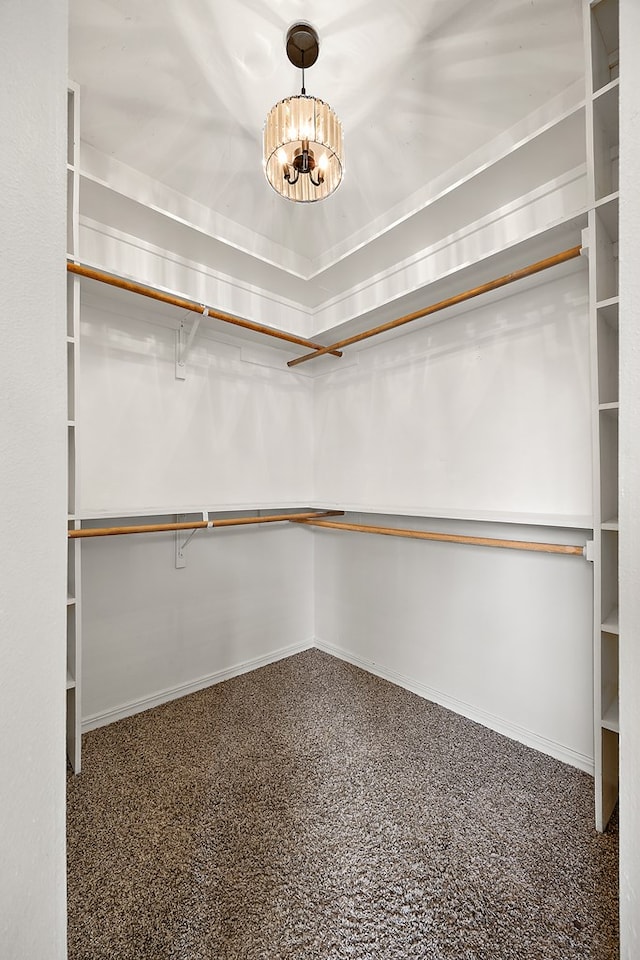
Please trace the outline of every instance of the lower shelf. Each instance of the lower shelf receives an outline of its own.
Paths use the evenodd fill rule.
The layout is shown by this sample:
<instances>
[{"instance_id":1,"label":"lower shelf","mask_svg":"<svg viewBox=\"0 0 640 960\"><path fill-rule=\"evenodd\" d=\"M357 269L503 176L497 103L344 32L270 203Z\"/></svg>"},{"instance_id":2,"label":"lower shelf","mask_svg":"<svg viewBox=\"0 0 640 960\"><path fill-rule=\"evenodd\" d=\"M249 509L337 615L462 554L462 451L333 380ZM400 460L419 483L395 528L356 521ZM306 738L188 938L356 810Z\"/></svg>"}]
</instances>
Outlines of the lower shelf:
<instances>
[{"instance_id":1,"label":"lower shelf","mask_svg":"<svg viewBox=\"0 0 640 960\"><path fill-rule=\"evenodd\" d=\"M617 699L614 699L604 710L601 723L602 727L615 733L619 733L619 704Z\"/></svg>"},{"instance_id":2,"label":"lower shelf","mask_svg":"<svg viewBox=\"0 0 640 960\"><path fill-rule=\"evenodd\" d=\"M616 607L606 616L601 625L601 629L602 631L614 634L619 634L619 617L618 608Z\"/></svg>"}]
</instances>

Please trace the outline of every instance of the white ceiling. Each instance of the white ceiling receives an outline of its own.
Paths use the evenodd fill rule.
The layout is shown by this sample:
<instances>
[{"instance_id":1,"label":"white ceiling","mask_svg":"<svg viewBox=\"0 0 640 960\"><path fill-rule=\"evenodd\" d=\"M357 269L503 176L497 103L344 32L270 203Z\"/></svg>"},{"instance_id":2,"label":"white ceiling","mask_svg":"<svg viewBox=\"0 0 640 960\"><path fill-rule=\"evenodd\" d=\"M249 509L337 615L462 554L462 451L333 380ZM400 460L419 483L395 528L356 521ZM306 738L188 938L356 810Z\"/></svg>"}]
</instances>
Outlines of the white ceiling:
<instances>
[{"instance_id":1,"label":"white ceiling","mask_svg":"<svg viewBox=\"0 0 640 960\"><path fill-rule=\"evenodd\" d=\"M314 259L358 236L375 235L415 193L423 197L429 183L581 78L583 65L581 0L324 0L313 5L300 0L180 0L70 0L70 78L81 85L81 139L95 149L155 179L269 241ZM283 45L288 27L299 18L312 22L320 36L320 57L306 76L306 91L329 102L344 124L347 176L335 195L315 205L293 204L274 194L262 171L261 144L264 119L273 103L300 89L300 73L288 62Z\"/></svg>"}]
</instances>

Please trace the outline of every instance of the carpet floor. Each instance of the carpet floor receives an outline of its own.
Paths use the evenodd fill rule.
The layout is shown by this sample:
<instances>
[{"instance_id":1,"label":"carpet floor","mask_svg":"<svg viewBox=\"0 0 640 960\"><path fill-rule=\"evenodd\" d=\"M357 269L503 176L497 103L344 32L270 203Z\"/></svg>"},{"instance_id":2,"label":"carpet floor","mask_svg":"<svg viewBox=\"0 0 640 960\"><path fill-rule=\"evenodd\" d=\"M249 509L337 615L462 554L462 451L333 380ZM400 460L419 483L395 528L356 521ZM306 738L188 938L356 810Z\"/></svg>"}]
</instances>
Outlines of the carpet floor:
<instances>
[{"instance_id":1,"label":"carpet floor","mask_svg":"<svg viewBox=\"0 0 640 960\"><path fill-rule=\"evenodd\" d=\"M586 775L315 649L87 734L83 743L83 773L68 779L69 960L402 960L614 960L618 955L616 822L603 837L593 827L593 781Z\"/></svg>"}]
</instances>

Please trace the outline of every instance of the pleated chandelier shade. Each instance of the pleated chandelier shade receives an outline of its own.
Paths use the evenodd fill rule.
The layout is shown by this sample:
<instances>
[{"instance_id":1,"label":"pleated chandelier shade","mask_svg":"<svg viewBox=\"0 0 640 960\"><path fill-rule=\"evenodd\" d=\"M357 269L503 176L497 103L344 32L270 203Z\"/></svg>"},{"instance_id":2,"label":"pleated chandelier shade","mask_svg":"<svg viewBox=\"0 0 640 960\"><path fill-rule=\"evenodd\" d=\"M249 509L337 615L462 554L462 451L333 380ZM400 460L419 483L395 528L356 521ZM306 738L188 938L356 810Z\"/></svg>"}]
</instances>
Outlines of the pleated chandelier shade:
<instances>
[{"instance_id":1,"label":"pleated chandelier shade","mask_svg":"<svg viewBox=\"0 0 640 960\"><path fill-rule=\"evenodd\" d=\"M308 24L296 24L289 31L287 37L287 53L292 63L302 69L302 93L279 101L269 112L264 126L264 167L268 182L284 198L298 202L313 202L326 198L337 189L342 179L344 166L342 125L331 107L321 99L306 95L304 84L304 69L316 61L319 49L317 34Z\"/></svg>"}]
</instances>

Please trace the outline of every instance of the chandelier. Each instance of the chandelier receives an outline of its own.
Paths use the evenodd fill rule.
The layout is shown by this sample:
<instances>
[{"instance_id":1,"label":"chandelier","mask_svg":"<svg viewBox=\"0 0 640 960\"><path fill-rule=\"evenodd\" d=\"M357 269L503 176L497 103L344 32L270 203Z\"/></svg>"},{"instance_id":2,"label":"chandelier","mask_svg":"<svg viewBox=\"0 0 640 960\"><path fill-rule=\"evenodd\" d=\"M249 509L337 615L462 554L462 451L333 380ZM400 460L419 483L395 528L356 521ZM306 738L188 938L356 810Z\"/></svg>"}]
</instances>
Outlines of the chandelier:
<instances>
[{"instance_id":1,"label":"chandelier","mask_svg":"<svg viewBox=\"0 0 640 960\"><path fill-rule=\"evenodd\" d=\"M288 30L286 42L287 55L291 63L302 71L302 83L301 94L281 100L269 111L264 128L264 164L266 177L273 188L285 198L299 202L312 202L326 198L338 188L343 176L343 146L342 125L331 107L320 99L306 95L304 83L304 70L317 62L319 43L316 31L307 23L297 23Z\"/></svg>"}]
</instances>

